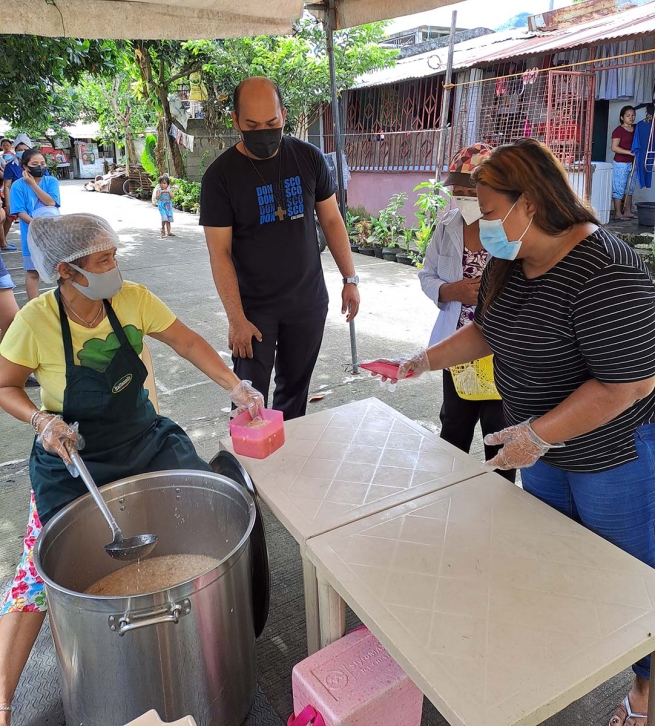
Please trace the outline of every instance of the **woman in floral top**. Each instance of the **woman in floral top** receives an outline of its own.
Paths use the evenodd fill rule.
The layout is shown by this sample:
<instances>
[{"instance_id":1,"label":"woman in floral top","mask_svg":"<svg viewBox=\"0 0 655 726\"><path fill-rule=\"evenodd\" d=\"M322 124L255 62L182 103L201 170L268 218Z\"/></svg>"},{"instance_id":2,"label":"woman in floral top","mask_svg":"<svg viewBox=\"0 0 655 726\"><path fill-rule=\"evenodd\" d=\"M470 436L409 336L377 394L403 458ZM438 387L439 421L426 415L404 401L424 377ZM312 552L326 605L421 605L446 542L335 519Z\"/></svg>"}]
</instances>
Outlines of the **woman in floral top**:
<instances>
[{"instance_id":1,"label":"woman in floral top","mask_svg":"<svg viewBox=\"0 0 655 726\"><path fill-rule=\"evenodd\" d=\"M484 144L475 144L460 151L451 162L445 185L451 186L456 207L441 220L427 251L424 266L419 275L423 291L440 309L429 343L431 347L473 320L482 273L486 265L488 256L479 239L479 220L481 213L477 202L475 186L471 180L472 171L492 149ZM443 370L443 402L440 414L442 438L465 452L469 452L478 420L484 435L502 430L506 426L501 400L472 401L460 398L456 390L450 370ZM485 446L486 460L492 458L497 451L497 447ZM514 481L515 471L498 472Z\"/></svg>"}]
</instances>

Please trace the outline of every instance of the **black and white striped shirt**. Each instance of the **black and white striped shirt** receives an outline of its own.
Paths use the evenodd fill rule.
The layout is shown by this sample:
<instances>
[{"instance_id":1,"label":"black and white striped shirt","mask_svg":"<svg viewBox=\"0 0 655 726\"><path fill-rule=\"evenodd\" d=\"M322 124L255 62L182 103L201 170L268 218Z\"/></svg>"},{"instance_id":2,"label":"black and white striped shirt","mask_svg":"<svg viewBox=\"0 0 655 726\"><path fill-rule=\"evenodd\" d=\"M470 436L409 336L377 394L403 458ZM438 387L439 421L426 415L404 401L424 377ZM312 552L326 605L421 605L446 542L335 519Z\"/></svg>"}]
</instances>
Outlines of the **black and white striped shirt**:
<instances>
[{"instance_id":1,"label":"black and white striped shirt","mask_svg":"<svg viewBox=\"0 0 655 726\"><path fill-rule=\"evenodd\" d=\"M634 250L605 230L600 228L576 246L556 265L538 278L526 279L520 262L516 265L507 285L482 319L481 310L495 260L490 261L483 276L475 318L493 352L496 384L503 399L507 423L511 425L546 414L562 402L586 381L593 378L606 383L629 383L655 376L655 287L643 263ZM634 437L637 427L655 421L655 397L654 393L638 402L609 423L589 433L566 442L565 448L551 450L542 459L551 466L574 472L600 472L637 459Z\"/></svg>"}]
</instances>

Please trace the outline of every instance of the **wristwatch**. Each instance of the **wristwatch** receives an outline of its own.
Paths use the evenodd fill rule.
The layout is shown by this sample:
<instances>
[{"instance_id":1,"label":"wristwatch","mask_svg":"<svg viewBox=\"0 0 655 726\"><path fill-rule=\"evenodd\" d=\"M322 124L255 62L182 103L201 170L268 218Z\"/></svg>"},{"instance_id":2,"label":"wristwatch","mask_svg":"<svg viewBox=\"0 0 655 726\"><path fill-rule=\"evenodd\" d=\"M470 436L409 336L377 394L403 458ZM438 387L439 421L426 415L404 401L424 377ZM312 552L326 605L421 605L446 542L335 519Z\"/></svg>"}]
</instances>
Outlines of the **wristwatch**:
<instances>
[{"instance_id":1,"label":"wristwatch","mask_svg":"<svg viewBox=\"0 0 655 726\"><path fill-rule=\"evenodd\" d=\"M359 281L359 279L358 275L351 277L342 278L343 285L348 284L353 284L358 285Z\"/></svg>"}]
</instances>

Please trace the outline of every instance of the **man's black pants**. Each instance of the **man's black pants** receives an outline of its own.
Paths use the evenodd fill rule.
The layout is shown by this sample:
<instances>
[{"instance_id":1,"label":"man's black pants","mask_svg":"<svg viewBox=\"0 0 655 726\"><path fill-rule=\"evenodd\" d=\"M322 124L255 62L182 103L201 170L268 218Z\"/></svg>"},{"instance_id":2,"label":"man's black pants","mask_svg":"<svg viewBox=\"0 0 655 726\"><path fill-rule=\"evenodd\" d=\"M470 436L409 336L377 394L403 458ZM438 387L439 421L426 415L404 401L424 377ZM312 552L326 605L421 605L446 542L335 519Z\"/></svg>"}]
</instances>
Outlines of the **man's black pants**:
<instances>
[{"instance_id":1,"label":"man's black pants","mask_svg":"<svg viewBox=\"0 0 655 726\"><path fill-rule=\"evenodd\" d=\"M262 343L253 339L253 359L233 357L235 374L242 380L250 380L255 388L263 394L267 405L271 374L275 367L275 386L272 408L283 412L285 421L305 415L311 377L321 346L327 314L327 304L311 309L300 309L294 313L279 313L274 310L253 310L245 311L246 318L261 331Z\"/></svg>"},{"instance_id":2,"label":"man's black pants","mask_svg":"<svg viewBox=\"0 0 655 726\"><path fill-rule=\"evenodd\" d=\"M496 400L473 401L462 399L457 393L450 371L443 370L443 402L440 414L441 428L440 437L468 454L472 443L476 423L480 421L483 437L491 433L495 433L506 427L502 401ZM487 461L495 456L501 447L485 445L485 454ZM498 473L513 482L515 478L515 470L505 471L496 470Z\"/></svg>"}]
</instances>

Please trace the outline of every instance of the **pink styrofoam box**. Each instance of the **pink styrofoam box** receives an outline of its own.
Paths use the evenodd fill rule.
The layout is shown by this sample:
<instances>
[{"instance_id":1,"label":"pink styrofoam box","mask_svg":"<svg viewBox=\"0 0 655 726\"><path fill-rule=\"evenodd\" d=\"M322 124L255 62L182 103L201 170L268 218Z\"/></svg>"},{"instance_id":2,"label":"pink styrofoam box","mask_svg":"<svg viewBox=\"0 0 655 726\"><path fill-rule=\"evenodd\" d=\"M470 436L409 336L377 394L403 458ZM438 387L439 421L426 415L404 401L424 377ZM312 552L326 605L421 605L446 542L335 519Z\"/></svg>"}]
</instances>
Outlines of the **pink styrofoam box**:
<instances>
[{"instance_id":1,"label":"pink styrofoam box","mask_svg":"<svg viewBox=\"0 0 655 726\"><path fill-rule=\"evenodd\" d=\"M299 715L307 705L311 705L323 716L326 726L420 726L423 697L421 692L395 662L376 638L365 627L354 631L332 644L312 655L294 667L292 677L294 712Z\"/></svg>"},{"instance_id":2,"label":"pink styrofoam box","mask_svg":"<svg viewBox=\"0 0 655 726\"><path fill-rule=\"evenodd\" d=\"M283 413L279 411L270 409L260 409L261 419L267 424L257 428L249 426L253 420L247 410L230 421L229 427L234 449L237 454L259 459L265 458L281 447L285 441Z\"/></svg>"}]
</instances>

